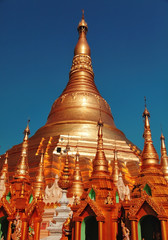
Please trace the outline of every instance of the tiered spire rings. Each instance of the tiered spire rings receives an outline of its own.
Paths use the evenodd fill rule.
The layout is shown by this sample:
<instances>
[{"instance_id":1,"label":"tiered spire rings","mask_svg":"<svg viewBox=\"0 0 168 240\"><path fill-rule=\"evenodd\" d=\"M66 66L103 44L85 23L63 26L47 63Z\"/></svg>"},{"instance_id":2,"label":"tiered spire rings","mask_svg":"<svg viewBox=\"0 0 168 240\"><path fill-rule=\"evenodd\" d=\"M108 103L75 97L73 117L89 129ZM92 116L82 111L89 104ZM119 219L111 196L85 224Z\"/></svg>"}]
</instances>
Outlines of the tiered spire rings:
<instances>
[{"instance_id":1,"label":"tiered spire rings","mask_svg":"<svg viewBox=\"0 0 168 240\"><path fill-rule=\"evenodd\" d=\"M103 133L102 129L103 127L103 123L101 119L101 117L98 122L98 137L97 146L97 150L95 158L93 162L93 171L92 176L99 175L109 175L108 166L108 161L106 159L103 146Z\"/></svg>"},{"instance_id":2,"label":"tiered spire rings","mask_svg":"<svg viewBox=\"0 0 168 240\"><path fill-rule=\"evenodd\" d=\"M35 182L34 187L34 192L36 197L39 197L41 193L42 197L44 194L45 188L45 184L44 169L44 150L42 149L40 162L39 165L38 171Z\"/></svg>"},{"instance_id":3,"label":"tiered spire rings","mask_svg":"<svg viewBox=\"0 0 168 240\"><path fill-rule=\"evenodd\" d=\"M118 165L117 152L115 148L114 153L114 159L113 164L112 177L114 184L117 185L119 174L119 169Z\"/></svg>"},{"instance_id":4,"label":"tiered spire rings","mask_svg":"<svg viewBox=\"0 0 168 240\"><path fill-rule=\"evenodd\" d=\"M24 137L23 141L22 148L21 158L19 163L17 167L16 173L14 178L25 179L29 179L29 172L27 152L28 152L28 137L30 133L29 124L30 121L29 120L26 128L24 131Z\"/></svg>"},{"instance_id":5,"label":"tiered spire rings","mask_svg":"<svg viewBox=\"0 0 168 240\"><path fill-rule=\"evenodd\" d=\"M145 109L143 113L143 116L145 120L144 131L143 138L144 136L144 146L141 157L142 159L142 169L151 166L158 166L159 160L158 154L157 153L154 147L151 135L151 133L149 121L150 114L146 107L146 103L145 105Z\"/></svg>"},{"instance_id":6,"label":"tiered spire rings","mask_svg":"<svg viewBox=\"0 0 168 240\"><path fill-rule=\"evenodd\" d=\"M66 160L65 158L65 163L63 171L58 182L59 187L64 190L67 190L69 187L70 189L70 187L72 183L72 179L71 174L69 168L69 158L68 153L67 151Z\"/></svg>"},{"instance_id":7,"label":"tiered spire rings","mask_svg":"<svg viewBox=\"0 0 168 240\"><path fill-rule=\"evenodd\" d=\"M79 197L81 196L84 190L83 182L82 181L82 177L79 164L79 156L80 156L77 150L75 164L75 169L73 175L73 179L72 188L71 186L69 194L78 196Z\"/></svg>"},{"instance_id":8,"label":"tiered spire rings","mask_svg":"<svg viewBox=\"0 0 168 240\"><path fill-rule=\"evenodd\" d=\"M168 180L168 159L167 152L165 144L165 136L164 138L163 133L161 133L161 138L160 136L161 144L161 168L165 178L166 178L167 182Z\"/></svg>"},{"instance_id":9,"label":"tiered spire rings","mask_svg":"<svg viewBox=\"0 0 168 240\"><path fill-rule=\"evenodd\" d=\"M1 173L0 180L4 180L5 183L9 181L8 172L8 153L7 151L5 160L3 166L3 167L1 171Z\"/></svg>"}]
</instances>

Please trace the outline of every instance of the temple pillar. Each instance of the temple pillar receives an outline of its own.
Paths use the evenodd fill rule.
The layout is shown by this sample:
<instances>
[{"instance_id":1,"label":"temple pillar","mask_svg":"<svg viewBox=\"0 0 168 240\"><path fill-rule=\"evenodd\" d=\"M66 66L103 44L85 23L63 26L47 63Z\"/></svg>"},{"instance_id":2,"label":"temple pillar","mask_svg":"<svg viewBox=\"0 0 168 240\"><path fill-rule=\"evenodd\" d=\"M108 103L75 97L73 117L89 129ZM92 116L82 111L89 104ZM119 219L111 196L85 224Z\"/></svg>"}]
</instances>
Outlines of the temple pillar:
<instances>
[{"instance_id":1,"label":"temple pillar","mask_svg":"<svg viewBox=\"0 0 168 240\"><path fill-rule=\"evenodd\" d=\"M35 235L34 236L34 240L39 240L40 238L40 230L41 220L42 219L39 218L35 219L34 224L34 229Z\"/></svg>"},{"instance_id":2,"label":"temple pillar","mask_svg":"<svg viewBox=\"0 0 168 240\"><path fill-rule=\"evenodd\" d=\"M132 217L130 218L131 224L131 240L137 240L138 238L138 227L137 218L136 217Z\"/></svg>"},{"instance_id":3,"label":"temple pillar","mask_svg":"<svg viewBox=\"0 0 168 240\"><path fill-rule=\"evenodd\" d=\"M27 240L28 238L28 223L27 219L22 219L22 240Z\"/></svg>"},{"instance_id":4,"label":"temple pillar","mask_svg":"<svg viewBox=\"0 0 168 240\"><path fill-rule=\"evenodd\" d=\"M162 240L167 240L168 239L167 228L167 223L166 219L160 219L161 226L161 230Z\"/></svg>"},{"instance_id":5,"label":"temple pillar","mask_svg":"<svg viewBox=\"0 0 168 240\"><path fill-rule=\"evenodd\" d=\"M111 236L111 240L116 239L117 239L118 229L118 218L112 218L112 227Z\"/></svg>"},{"instance_id":6,"label":"temple pillar","mask_svg":"<svg viewBox=\"0 0 168 240\"><path fill-rule=\"evenodd\" d=\"M80 240L80 221L76 221L75 224L75 239L73 240Z\"/></svg>"},{"instance_id":7,"label":"temple pillar","mask_svg":"<svg viewBox=\"0 0 168 240\"><path fill-rule=\"evenodd\" d=\"M13 219L9 219L8 217L9 222L8 227L7 240L11 240L11 234L12 232L11 225L13 221Z\"/></svg>"},{"instance_id":8,"label":"temple pillar","mask_svg":"<svg viewBox=\"0 0 168 240\"><path fill-rule=\"evenodd\" d=\"M74 221L72 224L72 238L71 236L72 240L74 240Z\"/></svg>"},{"instance_id":9,"label":"temple pillar","mask_svg":"<svg viewBox=\"0 0 168 240\"><path fill-rule=\"evenodd\" d=\"M100 221L98 223L98 240L103 240L103 223L104 222Z\"/></svg>"}]
</instances>

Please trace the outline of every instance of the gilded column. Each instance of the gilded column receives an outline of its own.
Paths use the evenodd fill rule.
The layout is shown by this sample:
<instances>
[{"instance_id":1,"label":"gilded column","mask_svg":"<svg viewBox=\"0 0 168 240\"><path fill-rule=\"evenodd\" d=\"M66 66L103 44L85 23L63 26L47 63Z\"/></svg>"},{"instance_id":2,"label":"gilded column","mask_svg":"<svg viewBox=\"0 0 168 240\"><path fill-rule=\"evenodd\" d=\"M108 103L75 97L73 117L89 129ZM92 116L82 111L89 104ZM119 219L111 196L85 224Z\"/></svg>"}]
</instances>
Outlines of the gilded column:
<instances>
[{"instance_id":1,"label":"gilded column","mask_svg":"<svg viewBox=\"0 0 168 240\"><path fill-rule=\"evenodd\" d=\"M77 221L75 223L75 240L80 240L80 223L81 222Z\"/></svg>"},{"instance_id":2,"label":"gilded column","mask_svg":"<svg viewBox=\"0 0 168 240\"><path fill-rule=\"evenodd\" d=\"M138 232L137 225L137 221L136 217L134 218L129 219L131 220L131 240L137 240L138 238Z\"/></svg>"},{"instance_id":3,"label":"gilded column","mask_svg":"<svg viewBox=\"0 0 168 240\"><path fill-rule=\"evenodd\" d=\"M160 219L161 225L161 230L162 240L167 240L168 238L167 229L166 224L167 226L167 221L162 219L161 221Z\"/></svg>"},{"instance_id":4,"label":"gilded column","mask_svg":"<svg viewBox=\"0 0 168 240\"><path fill-rule=\"evenodd\" d=\"M100 221L98 223L98 240L103 240L103 223L104 222Z\"/></svg>"},{"instance_id":5,"label":"gilded column","mask_svg":"<svg viewBox=\"0 0 168 240\"><path fill-rule=\"evenodd\" d=\"M25 220L23 220L22 225L22 240L27 240L28 238L28 224L27 219Z\"/></svg>"},{"instance_id":6,"label":"gilded column","mask_svg":"<svg viewBox=\"0 0 168 240\"><path fill-rule=\"evenodd\" d=\"M40 229L41 219L39 218L35 220L34 225L34 229L35 233L34 240L39 240L40 238Z\"/></svg>"},{"instance_id":7,"label":"gilded column","mask_svg":"<svg viewBox=\"0 0 168 240\"><path fill-rule=\"evenodd\" d=\"M9 221L8 227L7 240L11 240L11 229L12 219L8 219Z\"/></svg>"},{"instance_id":8,"label":"gilded column","mask_svg":"<svg viewBox=\"0 0 168 240\"><path fill-rule=\"evenodd\" d=\"M112 218L112 232L111 237L112 235L111 239L114 240L112 239L117 239L118 227L118 218Z\"/></svg>"}]
</instances>

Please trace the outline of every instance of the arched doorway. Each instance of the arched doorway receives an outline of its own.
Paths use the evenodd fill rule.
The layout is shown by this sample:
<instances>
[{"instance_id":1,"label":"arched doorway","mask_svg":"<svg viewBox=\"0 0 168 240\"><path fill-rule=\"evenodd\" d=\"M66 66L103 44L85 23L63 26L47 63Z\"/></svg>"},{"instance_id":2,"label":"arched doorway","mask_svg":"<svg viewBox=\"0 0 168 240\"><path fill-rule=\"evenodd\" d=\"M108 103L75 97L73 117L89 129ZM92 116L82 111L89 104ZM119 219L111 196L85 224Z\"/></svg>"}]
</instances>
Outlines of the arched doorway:
<instances>
[{"instance_id":1,"label":"arched doorway","mask_svg":"<svg viewBox=\"0 0 168 240\"><path fill-rule=\"evenodd\" d=\"M82 223L81 228L81 240L98 240L98 223L95 217L93 216L89 216L85 218Z\"/></svg>"},{"instance_id":2,"label":"arched doorway","mask_svg":"<svg viewBox=\"0 0 168 240\"><path fill-rule=\"evenodd\" d=\"M8 227L8 223L7 216L3 216L1 217L0 218L0 239L2 239L6 240L7 238Z\"/></svg>"},{"instance_id":3,"label":"arched doorway","mask_svg":"<svg viewBox=\"0 0 168 240\"><path fill-rule=\"evenodd\" d=\"M151 215L147 215L143 217L142 217L139 222L138 226L139 240L161 240L161 227L160 222L157 217Z\"/></svg>"}]
</instances>

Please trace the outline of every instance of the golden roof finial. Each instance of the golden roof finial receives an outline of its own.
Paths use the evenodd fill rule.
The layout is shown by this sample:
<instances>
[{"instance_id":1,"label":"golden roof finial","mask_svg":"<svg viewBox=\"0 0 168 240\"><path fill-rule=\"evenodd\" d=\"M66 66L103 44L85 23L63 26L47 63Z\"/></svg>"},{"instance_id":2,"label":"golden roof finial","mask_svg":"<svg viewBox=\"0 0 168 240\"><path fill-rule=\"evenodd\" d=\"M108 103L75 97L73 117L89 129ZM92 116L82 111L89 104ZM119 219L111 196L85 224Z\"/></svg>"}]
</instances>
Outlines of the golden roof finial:
<instances>
[{"instance_id":1,"label":"golden roof finial","mask_svg":"<svg viewBox=\"0 0 168 240\"><path fill-rule=\"evenodd\" d=\"M29 174L28 159L28 155L27 157L28 153L27 154L28 150L28 137L30 133L29 124L30 120L28 120L27 126L25 130L24 131L24 137L22 145L22 149L21 158L17 167L16 173L14 177L14 178L21 179L25 179L29 180Z\"/></svg>"},{"instance_id":2,"label":"golden roof finial","mask_svg":"<svg viewBox=\"0 0 168 240\"><path fill-rule=\"evenodd\" d=\"M114 150L114 159L113 163L112 178L115 185L116 185L118 181L119 172L118 161L116 147Z\"/></svg>"},{"instance_id":3,"label":"golden roof finial","mask_svg":"<svg viewBox=\"0 0 168 240\"><path fill-rule=\"evenodd\" d=\"M29 124L30 120L28 120L27 125L27 126L24 131L24 140L28 140L28 137L30 134Z\"/></svg>"},{"instance_id":4,"label":"golden roof finial","mask_svg":"<svg viewBox=\"0 0 168 240\"><path fill-rule=\"evenodd\" d=\"M85 22L84 15L84 10L82 10L82 19L79 23L77 28L79 33L79 39L74 51L74 56L81 54L84 54L90 56L90 48L87 42L86 36L88 29L87 23Z\"/></svg>"},{"instance_id":5,"label":"golden roof finial","mask_svg":"<svg viewBox=\"0 0 168 240\"><path fill-rule=\"evenodd\" d=\"M73 181L72 186L69 191L69 196L71 193L72 197L73 195L77 195L79 197L81 196L84 190L84 186L83 185L81 171L80 172L79 158L80 154L79 156L78 148L77 150L75 164L75 169L73 175Z\"/></svg>"},{"instance_id":6,"label":"golden roof finial","mask_svg":"<svg viewBox=\"0 0 168 240\"><path fill-rule=\"evenodd\" d=\"M45 188L45 184L44 169L44 150L42 149L41 153L41 157L39 165L38 172L36 176L35 182L33 187L34 189L34 193L36 197L39 197L41 192L42 195L44 195Z\"/></svg>"},{"instance_id":7,"label":"golden roof finial","mask_svg":"<svg viewBox=\"0 0 168 240\"><path fill-rule=\"evenodd\" d=\"M106 159L103 146L103 132L102 127L103 129L103 123L101 117L100 118L98 122L98 135L97 146L97 150L95 158L93 161L93 171L92 176L97 175L109 175L108 166L108 161Z\"/></svg>"},{"instance_id":8,"label":"golden roof finial","mask_svg":"<svg viewBox=\"0 0 168 240\"><path fill-rule=\"evenodd\" d=\"M168 159L167 152L165 144L165 138L162 132L161 134L161 138L160 136L161 144L161 161L160 165L161 163L161 168L165 178L166 178L167 182L168 180Z\"/></svg>"},{"instance_id":9,"label":"golden roof finial","mask_svg":"<svg viewBox=\"0 0 168 240\"><path fill-rule=\"evenodd\" d=\"M158 166L159 160L158 154L157 153L154 147L151 135L151 133L149 121L150 114L148 110L147 111L146 102L146 97L145 100L145 109L143 113L143 117L145 118L144 131L143 138L144 136L144 148L142 152L141 159L142 157L142 169L151 166Z\"/></svg>"},{"instance_id":10,"label":"golden roof finial","mask_svg":"<svg viewBox=\"0 0 168 240\"><path fill-rule=\"evenodd\" d=\"M72 182L72 178L69 168L69 160L68 151L66 156L64 168L61 174L60 178L58 182L59 187L63 189L64 190L66 190L71 187Z\"/></svg>"},{"instance_id":11,"label":"golden roof finial","mask_svg":"<svg viewBox=\"0 0 168 240\"><path fill-rule=\"evenodd\" d=\"M2 168L1 173L0 180L2 180L7 184L9 182L8 169L8 152L6 152L5 160Z\"/></svg>"}]
</instances>

